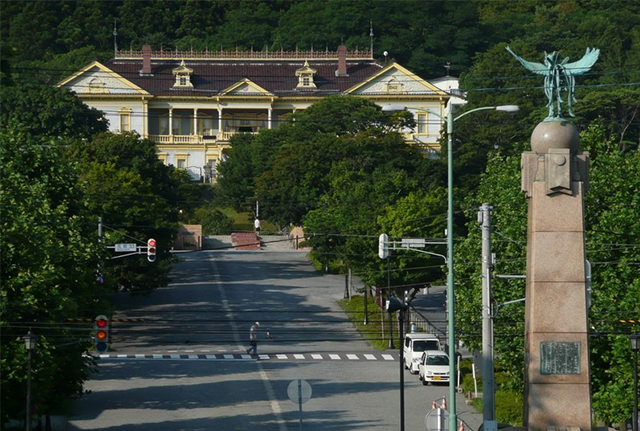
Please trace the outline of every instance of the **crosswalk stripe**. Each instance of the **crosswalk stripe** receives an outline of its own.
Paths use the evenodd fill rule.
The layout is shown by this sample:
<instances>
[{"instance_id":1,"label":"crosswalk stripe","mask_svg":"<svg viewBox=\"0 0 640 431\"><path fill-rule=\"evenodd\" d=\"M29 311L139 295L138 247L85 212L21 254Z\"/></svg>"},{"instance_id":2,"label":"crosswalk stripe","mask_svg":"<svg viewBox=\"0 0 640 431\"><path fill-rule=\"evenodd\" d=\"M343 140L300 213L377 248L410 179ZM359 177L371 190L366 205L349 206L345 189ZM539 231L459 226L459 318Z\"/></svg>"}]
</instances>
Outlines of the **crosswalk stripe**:
<instances>
[{"instance_id":1,"label":"crosswalk stripe","mask_svg":"<svg viewBox=\"0 0 640 431\"><path fill-rule=\"evenodd\" d=\"M278 354L261 354L256 357L245 353L207 354L176 354L178 353L166 354L152 353L146 354L135 354L108 353L95 355L96 358L105 360L114 359L134 359L138 360L161 359L197 359L220 360L247 360L256 359L267 360L271 359L286 360L325 360L338 361L342 360L357 361L363 360L372 361L395 361L395 357L391 354L347 353L337 354L339 353L312 353L308 354L294 353L286 354L282 353Z\"/></svg>"}]
</instances>

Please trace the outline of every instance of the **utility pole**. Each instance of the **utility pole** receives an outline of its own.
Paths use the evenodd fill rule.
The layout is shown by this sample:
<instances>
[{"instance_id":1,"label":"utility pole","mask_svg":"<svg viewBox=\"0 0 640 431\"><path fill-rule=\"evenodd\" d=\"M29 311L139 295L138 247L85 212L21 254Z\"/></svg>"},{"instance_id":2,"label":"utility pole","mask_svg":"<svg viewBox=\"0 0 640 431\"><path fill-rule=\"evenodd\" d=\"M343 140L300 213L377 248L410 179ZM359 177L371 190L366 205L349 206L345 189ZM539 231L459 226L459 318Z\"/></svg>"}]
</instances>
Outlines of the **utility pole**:
<instances>
[{"instance_id":1,"label":"utility pole","mask_svg":"<svg viewBox=\"0 0 640 431\"><path fill-rule=\"evenodd\" d=\"M482 381L483 403L483 427L484 431L497 431L497 423L495 415L495 400L494 396L495 392L494 371L493 314L491 300L492 261L491 242L491 212L493 208L487 203L483 203L478 214L478 220L481 224L482 234Z\"/></svg>"}]
</instances>

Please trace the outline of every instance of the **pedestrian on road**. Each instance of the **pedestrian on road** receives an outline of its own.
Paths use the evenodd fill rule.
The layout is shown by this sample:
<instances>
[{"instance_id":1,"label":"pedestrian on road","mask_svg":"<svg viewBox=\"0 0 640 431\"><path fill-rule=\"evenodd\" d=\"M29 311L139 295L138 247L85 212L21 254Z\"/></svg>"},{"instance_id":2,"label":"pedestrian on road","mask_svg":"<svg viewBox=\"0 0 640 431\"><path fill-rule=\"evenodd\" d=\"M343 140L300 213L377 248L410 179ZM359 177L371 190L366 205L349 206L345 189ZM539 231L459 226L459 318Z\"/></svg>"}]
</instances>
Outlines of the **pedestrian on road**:
<instances>
[{"instance_id":1,"label":"pedestrian on road","mask_svg":"<svg viewBox=\"0 0 640 431\"><path fill-rule=\"evenodd\" d=\"M253 352L252 356L253 355L257 355L257 332L260 325L259 322L256 322L251 326L250 331L250 345L251 345L249 349L246 350L249 355L252 350Z\"/></svg>"}]
</instances>

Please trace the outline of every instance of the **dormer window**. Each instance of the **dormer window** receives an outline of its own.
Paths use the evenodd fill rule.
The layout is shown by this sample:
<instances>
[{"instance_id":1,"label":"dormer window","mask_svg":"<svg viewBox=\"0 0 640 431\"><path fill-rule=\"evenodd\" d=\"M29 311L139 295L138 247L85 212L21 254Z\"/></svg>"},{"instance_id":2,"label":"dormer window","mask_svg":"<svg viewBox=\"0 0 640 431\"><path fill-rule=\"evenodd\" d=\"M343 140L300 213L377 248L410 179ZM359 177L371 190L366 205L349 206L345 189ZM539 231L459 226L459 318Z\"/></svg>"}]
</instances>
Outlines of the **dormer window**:
<instances>
[{"instance_id":1,"label":"dormer window","mask_svg":"<svg viewBox=\"0 0 640 431\"><path fill-rule=\"evenodd\" d=\"M297 88L316 88L314 81L314 76L317 71L309 67L308 61L305 60L303 67L296 70L296 75L298 78L298 83Z\"/></svg>"},{"instance_id":2,"label":"dormer window","mask_svg":"<svg viewBox=\"0 0 640 431\"><path fill-rule=\"evenodd\" d=\"M174 84L174 88L192 88L193 86L190 79L193 72L193 69L188 68L185 63L183 59L179 67L173 69L172 73L176 76L176 80Z\"/></svg>"}]
</instances>

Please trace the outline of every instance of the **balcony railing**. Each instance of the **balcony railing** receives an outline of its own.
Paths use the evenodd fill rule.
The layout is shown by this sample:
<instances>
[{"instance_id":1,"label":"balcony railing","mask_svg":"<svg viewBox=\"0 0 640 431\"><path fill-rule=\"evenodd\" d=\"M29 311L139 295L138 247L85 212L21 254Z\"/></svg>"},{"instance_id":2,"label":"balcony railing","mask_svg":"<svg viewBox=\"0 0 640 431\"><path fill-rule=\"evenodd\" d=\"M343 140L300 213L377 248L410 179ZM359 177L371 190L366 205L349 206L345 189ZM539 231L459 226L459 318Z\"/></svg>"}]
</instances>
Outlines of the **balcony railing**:
<instances>
[{"instance_id":1,"label":"balcony railing","mask_svg":"<svg viewBox=\"0 0 640 431\"><path fill-rule=\"evenodd\" d=\"M160 144L196 144L213 143L223 141L221 142L229 141L234 134L241 133L250 133L252 132L244 132L229 131L211 135L149 135L149 139Z\"/></svg>"},{"instance_id":2,"label":"balcony railing","mask_svg":"<svg viewBox=\"0 0 640 431\"><path fill-rule=\"evenodd\" d=\"M250 133L255 134L258 132L246 132L226 131L215 135L149 135L149 139L158 144L190 145L207 144L228 144L232 136L238 133ZM416 139L415 135L408 133L402 133L407 143L414 145L423 150L432 151L436 152L440 150L440 144L436 141L424 141Z\"/></svg>"}]
</instances>

